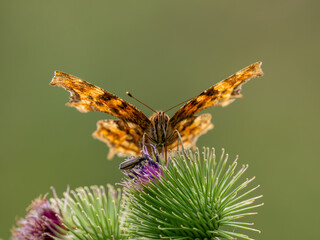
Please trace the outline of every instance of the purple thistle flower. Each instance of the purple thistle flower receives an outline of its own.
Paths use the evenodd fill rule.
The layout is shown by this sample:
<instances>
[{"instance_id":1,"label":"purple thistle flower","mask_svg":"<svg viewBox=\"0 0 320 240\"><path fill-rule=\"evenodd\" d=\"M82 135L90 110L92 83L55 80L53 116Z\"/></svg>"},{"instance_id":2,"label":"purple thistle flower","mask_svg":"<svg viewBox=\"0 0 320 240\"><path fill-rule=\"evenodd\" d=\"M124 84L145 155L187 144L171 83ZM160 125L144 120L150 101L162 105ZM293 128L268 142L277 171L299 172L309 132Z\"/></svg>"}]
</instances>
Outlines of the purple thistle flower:
<instances>
[{"instance_id":1,"label":"purple thistle flower","mask_svg":"<svg viewBox=\"0 0 320 240\"><path fill-rule=\"evenodd\" d=\"M137 185L143 186L144 185L151 181L154 181L159 179L164 176L164 174L161 168L162 163L160 160L158 152L156 148L152 145L153 156L150 155L146 146L145 145L141 151L141 152L145 159L144 161L138 164L132 168L125 171L124 170L124 174L128 176L131 180L131 181L126 180L125 182L120 185L123 185L129 187L139 188ZM131 160L135 157L127 159L127 160Z\"/></svg>"},{"instance_id":2,"label":"purple thistle flower","mask_svg":"<svg viewBox=\"0 0 320 240\"><path fill-rule=\"evenodd\" d=\"M46 200L46 196L40 197L34 200L30 206L27 209L28 212L25 218L19 219L17 222L18 227L15 227L11 230L12 234L12 240L52 240L56 237L60 237L65 234L63 233L65 228L64 228L61 220L61 216L50 204L48 200Z\"/></svg>"}]
</instances>

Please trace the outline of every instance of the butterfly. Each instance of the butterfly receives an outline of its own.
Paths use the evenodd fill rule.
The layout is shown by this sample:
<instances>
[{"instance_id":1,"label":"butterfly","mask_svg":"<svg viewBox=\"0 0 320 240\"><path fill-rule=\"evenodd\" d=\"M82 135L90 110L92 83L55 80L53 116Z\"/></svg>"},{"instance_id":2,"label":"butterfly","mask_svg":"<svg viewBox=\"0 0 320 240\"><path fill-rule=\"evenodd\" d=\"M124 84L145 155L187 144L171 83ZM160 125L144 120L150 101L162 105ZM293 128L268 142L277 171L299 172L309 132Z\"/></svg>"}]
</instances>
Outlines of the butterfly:
<instances>
[{"instance_id":1,"label":"butterfly","mask_svg":"<svg viewBox=\"0 0 320 240\"><path fill-rule=\"evenodd\" d=\"M257 62L248 66L204 91L184 104L171 118L163 111L157 111L149 118L136 107L113 94L98 87L79 78L63 72L56 71L50 85L62 87L70 92L70 101L65 105L77 108L82 113L93 111L109 113L120 120L101 120L97 122L97 129L93 134L94 137L106 143L110 149L107 159L112 159L116 153L120 157L136 155L141 155L140 151L142 143L147 145L153 144L160 150L166 151L177 148L179 134L185 148L194 147L198 138L209 130L213 128L210 114L202 114L195 117L195 114L207 108L214 106L226 106L232 102L237 98L242 97L240 93L242 85L252 78L258 77L263 75L261 68L261 62Z\"/></svg>"}]
</instances>

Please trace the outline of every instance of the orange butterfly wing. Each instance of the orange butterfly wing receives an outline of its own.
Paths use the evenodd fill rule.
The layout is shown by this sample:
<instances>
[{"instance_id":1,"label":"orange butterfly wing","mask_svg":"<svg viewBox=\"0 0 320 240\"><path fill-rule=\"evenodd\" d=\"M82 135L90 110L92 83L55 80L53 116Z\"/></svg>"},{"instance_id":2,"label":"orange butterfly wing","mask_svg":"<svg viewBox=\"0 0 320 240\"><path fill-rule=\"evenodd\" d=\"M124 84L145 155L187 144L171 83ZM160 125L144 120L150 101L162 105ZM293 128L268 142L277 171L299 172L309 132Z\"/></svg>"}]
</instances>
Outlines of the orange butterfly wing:
<instances>
[{"instance_id":1,"label":"orange butterfly wing","mask_svg":"<svg viewBox=\"0 0 320 240\"><path fill-rule=\"evenodd\" d=\"M151 121L137 108L118 97L100 88L81 79L63 72L56 71L54 76L50 84L56 86L62 87L70 92L70 102L66 104L76 108L81 112L98 111L108 113L122 120L102 120L97 123L98 127L93 136L106 143L110 147L109 160L115 154L121 156L136 155L140 154L140 145L143 135L147 129L151 127ZM261 69L261 62L257 62L239 71L235 74L216 84L192 99L178 110L170 120L169 123L172 128L178 130L186 147L193 147L200 136L204 134L213 127L210 114L203 114L197 117L193 115L204 109L213 106L226 106L237 98L242 96L240 93L242 85L252 78L264 75ZM168 144L168 149L174 149L177 145L177 136L174 136L172 142Z\"/></svg>"},{"instance_id":2,"label":"orange butterfly wing","mask_svg":"<svg viewBox=\"0 0 320 240\"><path fill-rule=\"evenodd\" d=\"M181 121L176 125L176 129L177 129L181 137L181 139L185 148L194 148L197 141L199 137L214 127L212 123L211 122L211 114L202 114L198 116L193 116L189 118L185 119ZM178 137L176 133L175 132L175 136L172 138L176 140L175 141L168 145L168 149L176 150L178 142Z\"/></svg>"},{"instance_id":3,"label":"orange butterfly wing","mask_svg":"<svg viewBox=\"0 0 320 240\"><path fill-rule=\"evenodd\" d=\"M178 110L173 116L170 120L171 126L176 127L180 122L209 107L214 106L226 106L235 100L234 98L243 97L240 93L242 85L252 78L258 77L263 75L261 68L261 62L256 62L239 71L233 75L218 83L211 87L192 99Z\"/></svg>"},{"instance_id":4,"label":"orange butterfly wing","mask_svg":"<svg viewBox=\"0 0 320 240\"><path fill-rule=\"evenodd\" d=\"M70 102L65 105L77 108L80 112L84 112L95 111L104 112L112 115L122 120L134 123L138 125L143 129L146 129L150 124L150 120L139 110L134 106L113 94L106 91L77 77L73 76L69 74L58 71L56 71L50 85L62 87L70 92Z\"/></svg>"},{"instance_id":5,"label":"orange butterfly wing","mask_svg":"<svg viewBox=\"0 0 320 240\"><path fill-rule=\"evenodd\" d=\"M94 137L105 143L109 146L110 150L108 155L108 159L112 159L115 154L116 154L120 157L140 155L141 148L139 144L142 144L143 129L138 125L130 122L126 122L121 120L101 120L97 122L97 130L93 133L93 137Z\"/></svg>"}]
</instances>

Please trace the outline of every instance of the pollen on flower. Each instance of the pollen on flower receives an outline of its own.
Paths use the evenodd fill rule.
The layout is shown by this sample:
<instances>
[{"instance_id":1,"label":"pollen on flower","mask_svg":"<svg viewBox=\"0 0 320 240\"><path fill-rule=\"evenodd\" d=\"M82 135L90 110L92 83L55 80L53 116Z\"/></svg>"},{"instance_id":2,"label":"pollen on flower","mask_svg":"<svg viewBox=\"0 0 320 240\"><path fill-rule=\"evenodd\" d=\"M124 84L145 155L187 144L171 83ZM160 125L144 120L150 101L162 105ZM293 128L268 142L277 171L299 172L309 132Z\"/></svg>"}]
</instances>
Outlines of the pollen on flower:
<instances>
[{"instance_id":1,"label":"pollen on flower","mask_svg":"<svg viewBox=\"0 0 320 240\"><path fill-rule=\"evenodd\" d=\"M42 197L40 196L39 198L35 199L32 203L27 209L27 214L25 218L22 218L17 221L17 227L15 227L11 230L12 234L12 240L22 240L29 239L31 240L35 239L44 240L49 240L54 239L63 235L64 229L61 219L61 215L51 206L49 202L46 198L46 196Z\"/></svg>"}]
</instances>

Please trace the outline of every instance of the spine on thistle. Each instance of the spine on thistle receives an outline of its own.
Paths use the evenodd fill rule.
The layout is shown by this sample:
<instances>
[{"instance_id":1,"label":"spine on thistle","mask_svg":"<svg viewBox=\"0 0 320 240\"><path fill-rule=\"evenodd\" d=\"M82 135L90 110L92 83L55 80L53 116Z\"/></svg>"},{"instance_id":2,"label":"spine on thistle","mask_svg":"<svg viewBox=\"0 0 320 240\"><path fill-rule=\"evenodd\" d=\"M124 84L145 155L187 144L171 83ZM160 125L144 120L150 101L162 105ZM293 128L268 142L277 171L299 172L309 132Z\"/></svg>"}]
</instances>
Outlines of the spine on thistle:
<instances>
[{"instance_id":1,"label":"spine on thistle","mask_svg":"<svg viewBox=\"0 0 320 240\"><path fill-rule=\"evenodd\" d=\"M143 176L128 173L125 184L127 217L127 236L131 239L250 239L242 230L259 231L250 226L254 224L238 220L248 215L257 214L252 210L262 205L254 202L263 196L251 197L247 196L260 186L249 188L247 187L255 178L240 180L248 166L243 166L238 170L237 165L237 159L231 163L228 163L228 156L223 153L217 161L214 149L205 148L201 154L198 150L194 152L190 151L186 153L182 151L171 156L167 166L163 164L163 159L159 160L159 167L161 174L151 174L148 181L143 181ZM135 172L138 172L145 167L137 165Z\"/></svg>"}]
</instances>

